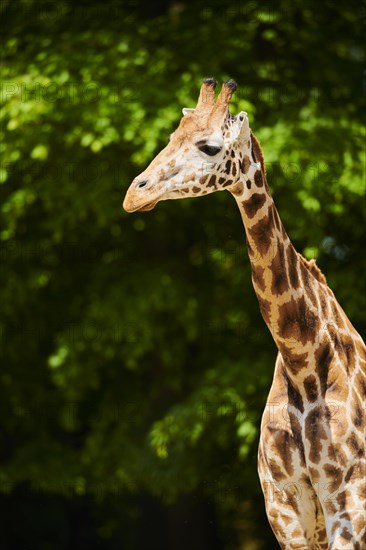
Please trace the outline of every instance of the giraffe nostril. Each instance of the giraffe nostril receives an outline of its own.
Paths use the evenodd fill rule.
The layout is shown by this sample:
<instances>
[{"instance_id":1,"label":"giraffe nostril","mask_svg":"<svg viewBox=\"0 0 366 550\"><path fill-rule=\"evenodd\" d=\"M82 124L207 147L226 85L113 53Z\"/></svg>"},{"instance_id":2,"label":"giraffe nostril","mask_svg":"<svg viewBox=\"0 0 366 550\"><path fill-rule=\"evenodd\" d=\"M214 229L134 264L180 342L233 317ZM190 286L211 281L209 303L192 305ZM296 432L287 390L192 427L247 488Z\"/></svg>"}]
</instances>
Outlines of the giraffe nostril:
<instances>
[{"instance_id":1,"label":"giraffe nostril","mask_svg":"<svg viewBox=\"0 0 366 550\"><path fill-rule=\"evenodd\" d=\"M148 181L146 180L142 181L136 183L136 188L140 189L141 188L145 187L147 185Z\"/></svg>"}]
</instances>

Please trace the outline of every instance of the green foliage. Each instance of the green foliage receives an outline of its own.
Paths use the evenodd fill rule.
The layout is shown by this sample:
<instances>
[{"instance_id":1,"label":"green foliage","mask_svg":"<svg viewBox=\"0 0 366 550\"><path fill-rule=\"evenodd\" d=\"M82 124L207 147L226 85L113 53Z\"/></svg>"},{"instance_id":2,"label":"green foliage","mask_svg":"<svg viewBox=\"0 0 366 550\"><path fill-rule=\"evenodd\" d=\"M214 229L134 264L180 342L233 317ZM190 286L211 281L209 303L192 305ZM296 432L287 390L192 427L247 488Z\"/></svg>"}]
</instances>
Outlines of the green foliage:
<instances>
[{"instance_id":1,"label":"green foliage","mask_svg":"<svg viewBox=\"0 0 366 550\"><path fill-rule=\"evenodd\" d=\"M229 195L219 194L202 199L159 204L152 213L127 216L120 207L129 182L165 143L181 116L181 108L194 106L202 77L213 75L219 80L235 78L240 85L231 110L246 109L265 152L269 182L285 226L299 252L316 257L338 298L359 331L364 334L366 310L364 236L366 218L364 130L360 118L366 100L362 90L363 51L360 47L362 24L355 1L340 4L279 1L275 7L256 2L172 4L168 10L147 18L148 4L45 2L26 0L4 4L1 130L1 326L1 447L5 449L0 476L0 489L7 493L22 482L46 492L68 495L130 494L144 489L170 502L180 494L198 489L212 495L223 523L240 502L257 499L262 504L255 466L259 421L273 373L275 348L262 320L252 288L243 231L235 204ZM215 480L232 496L224 500Z\"/></svg>"}]
</instances>

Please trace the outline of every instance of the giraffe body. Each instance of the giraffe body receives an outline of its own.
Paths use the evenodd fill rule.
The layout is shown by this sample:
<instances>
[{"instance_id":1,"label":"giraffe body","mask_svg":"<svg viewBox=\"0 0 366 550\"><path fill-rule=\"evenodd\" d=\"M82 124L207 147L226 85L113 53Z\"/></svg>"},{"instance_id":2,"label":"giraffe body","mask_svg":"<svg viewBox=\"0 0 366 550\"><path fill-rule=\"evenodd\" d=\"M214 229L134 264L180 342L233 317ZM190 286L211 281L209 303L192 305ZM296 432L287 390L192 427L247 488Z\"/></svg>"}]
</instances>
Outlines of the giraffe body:
<instances>
[{"instance_id":1,"label":"giraffe body","mask_svg":"<svg viewBox=\"0 0 366 550\"><path fill-rule=\"evenodd\" d=\"M313 261L309 262L296 252L288 237L277 212L267 184L263 156L259 143L250 130L246 112L235 116L228 114L228 104L236 86L232 80L224 84L216 102L214 94L215 81L207 78L202 87L196 109L184 110L185 115L168 145L130 186L124 202L126 211L151 210L159 200L199 196L220 190L228 190L235 197L245 228L253 283L262 315L277 345L278 352L273 381L262 420L258 457L258 471L264 495L268 519L282 549L366 550L366 480L365 453L366 347L327 285L325 278Z\"/></svg>"},{"instance_id":2,"label":"giraffe body","mask_svg":"<svg viewBox=\"0 0 366 550\"><path fill-rule=\"evenodd\" d=\"M356 436L341 418L347 417L347 407L333 399L332 395L309 402L303 394L287 377L287 370L282 357L278 355L273 383L262 419L258 459L259 476L265 497L268 518L282 548L312 548L316 549L365 548L365 542L356 539L365 529L364 493L365 477L365 467L358 454L363 449L362 434ZM309 437L309 431L317 434L316 438ZM352 394L349 386L344 393ZM328 536L325 528L328 524Z\"/></svg>"}]
</instances>

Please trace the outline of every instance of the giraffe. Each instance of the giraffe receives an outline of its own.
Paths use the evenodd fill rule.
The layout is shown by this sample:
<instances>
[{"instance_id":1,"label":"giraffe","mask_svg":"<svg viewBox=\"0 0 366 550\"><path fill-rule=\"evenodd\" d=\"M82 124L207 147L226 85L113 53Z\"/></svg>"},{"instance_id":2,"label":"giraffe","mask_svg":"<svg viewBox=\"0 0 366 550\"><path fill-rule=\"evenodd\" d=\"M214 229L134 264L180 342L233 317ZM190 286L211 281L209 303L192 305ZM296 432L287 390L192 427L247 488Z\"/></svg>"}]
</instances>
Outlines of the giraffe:
<instances>
[{"instance_id":1,"label":"giraffe","mask_svg":"<svg viewBox=\"0 0 366 550\"><path fill-rule=\"evenodd\" d=\"M215 100L216 79L208 78L203 81L196 108L183 110L183 116L168 144L128 188L123 204L126 212L149 211L161 200L203 196L216 191L227 190L232 194L240 211L245 231L253 284L261 313L278 348L272 384L262 418L258 455L258 471L269 522L282 549L357 550L366 549L366 491L365 450L366 346L339 304L314 260L307 260L295 250L282 224L267 183L263 154L259 142L250 129L247 113L241 112L235 116L229 113L230 100L237 87L233 80L226 81Z\"/></svg>"}]
</instances>

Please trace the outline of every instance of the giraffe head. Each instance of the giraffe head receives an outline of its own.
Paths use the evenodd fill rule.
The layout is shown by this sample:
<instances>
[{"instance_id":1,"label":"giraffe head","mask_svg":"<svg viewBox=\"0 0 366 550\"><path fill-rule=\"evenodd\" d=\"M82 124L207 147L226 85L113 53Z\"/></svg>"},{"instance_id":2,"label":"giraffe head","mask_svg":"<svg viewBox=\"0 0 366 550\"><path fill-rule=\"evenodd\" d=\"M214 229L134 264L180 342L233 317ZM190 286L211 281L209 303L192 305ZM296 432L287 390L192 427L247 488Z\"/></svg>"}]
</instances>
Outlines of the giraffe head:
<instances>
[{"instance_id":1,"label":"giraffe head","mask_svg":"<svg viewBox=\"0 0 366 550\"><path fill-rule=\"evenodd\" d=\"M233 188L245 172L248 180L251 165L253 165L253 174L259 168L252 153L251 136L247 114L243 111L234 116L229 113L229 102L237 86L233 79L224 83L216 101L215 96L216 81L210 78L203 81L196 108L192 109L183 109L183 116L178 127L171 136L168 144L141 174L134 179L129 188L123 203L124 209L128 212L152 210L159 201L163 200L202 196L215 191Z\"/></svg>"}]
</instances>

